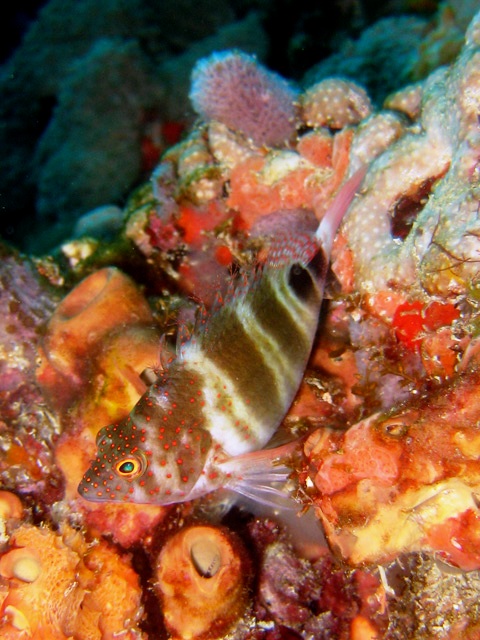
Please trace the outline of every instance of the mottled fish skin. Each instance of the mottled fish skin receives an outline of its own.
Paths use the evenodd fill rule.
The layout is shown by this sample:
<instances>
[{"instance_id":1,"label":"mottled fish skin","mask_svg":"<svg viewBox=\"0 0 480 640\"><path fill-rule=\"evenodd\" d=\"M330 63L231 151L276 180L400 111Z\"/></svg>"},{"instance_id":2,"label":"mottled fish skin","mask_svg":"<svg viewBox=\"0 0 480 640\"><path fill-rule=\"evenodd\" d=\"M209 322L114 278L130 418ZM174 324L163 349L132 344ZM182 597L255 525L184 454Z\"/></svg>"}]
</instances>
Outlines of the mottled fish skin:
<instances>
[{"instance_id":1,"label":"mottled fish skin","mask_svg":"<svg viewBox=\"0 0 480 640\"><path fill-rule=\"evenodd\" d=\"M333 236L363 177L356 173L345 186L313 238L277 243L273 247L265 264L235 290L228 300L199 325L167 370L145 393L125 420L101 429L97 437L97 455L79 486L80 495L89 500L159 504L169 504L193 499L221 487L240 491L247 453L261 450L271 438L287 411L299 387L311 350L317 327ZM236 455L243 463L235 464Z\"/></svg>"}]
</instances>

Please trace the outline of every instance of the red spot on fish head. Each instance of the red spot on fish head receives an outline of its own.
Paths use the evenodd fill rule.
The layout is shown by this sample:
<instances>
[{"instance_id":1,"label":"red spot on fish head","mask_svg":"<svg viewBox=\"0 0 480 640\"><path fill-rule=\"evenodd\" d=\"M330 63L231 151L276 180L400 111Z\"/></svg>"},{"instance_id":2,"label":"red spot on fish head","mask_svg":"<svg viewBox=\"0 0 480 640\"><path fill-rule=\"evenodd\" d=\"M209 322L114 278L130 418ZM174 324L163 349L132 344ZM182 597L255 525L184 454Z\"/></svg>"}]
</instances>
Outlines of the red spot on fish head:
<instances>
[{"instance_id":1,"label":"red spot on fish head","mask_svg":"<svg viewBox=\"0 0 480 640\"><path fill-rule=\"evenodd\" d=\"M151 452L146 451L142 448L143 430L138 429L129 416L125 421L108 426L100 430L97 436L97 457L92 462L79 485L78 490L81 496L92 501L126 501L141 502L142 488L145 484L144 478L151 463Z\"/></svg>"}]
</instances>

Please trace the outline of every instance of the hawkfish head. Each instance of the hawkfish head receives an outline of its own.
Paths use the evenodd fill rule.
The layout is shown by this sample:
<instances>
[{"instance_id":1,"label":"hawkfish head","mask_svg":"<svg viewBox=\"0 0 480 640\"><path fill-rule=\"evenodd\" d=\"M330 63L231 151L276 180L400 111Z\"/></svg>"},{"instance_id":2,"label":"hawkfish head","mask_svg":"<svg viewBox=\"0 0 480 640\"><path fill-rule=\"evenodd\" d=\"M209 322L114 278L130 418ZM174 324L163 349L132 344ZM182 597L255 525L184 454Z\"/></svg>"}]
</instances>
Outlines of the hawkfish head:
<instances>
[{"instance_id":1,"label":"hawkfish head","mask_svg":"<svg viewBox=\"0 0 480 640\"><path fill-rule=\"evenodd\" d=\"M113 502L164 505L185 501L197 496L204 481L204 471L206 459L212 454L211 439L209 433L201 429L185 429L185 435L159 445L154 442L149 444L147 430L134 422L129 415L125 420L102 428L97 435L97 453L79 485L78 490L81 496L90 501L99 502Z\"/></svg>"}]
</instances>

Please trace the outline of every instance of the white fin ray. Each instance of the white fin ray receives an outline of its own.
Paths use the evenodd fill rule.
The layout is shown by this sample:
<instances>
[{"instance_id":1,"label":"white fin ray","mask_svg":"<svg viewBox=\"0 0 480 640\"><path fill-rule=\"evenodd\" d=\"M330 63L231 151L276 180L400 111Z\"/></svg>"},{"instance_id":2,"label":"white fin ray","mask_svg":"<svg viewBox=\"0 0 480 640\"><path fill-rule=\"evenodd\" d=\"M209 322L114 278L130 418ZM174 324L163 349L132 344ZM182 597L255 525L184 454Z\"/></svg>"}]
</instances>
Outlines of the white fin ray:
<instances>
[{"instance_id":1,"label":"white fin ray","mask_svg":"<svg viewBox=\"0 0 480 640\"><path fill-rule=\"evenodd\" d=\"M252 501L256 504L282 511L289 510L297 510L298 506L289 495L282 489L269 486L249 484L244 482L236 484L233 490L239 495Z\"/></svg>"},{"instance_id":2,"label":"white fin ray","mask_svg":"<svg viewBox=\"0 0 480 640\"><path fill-rule=\"evenodd\" d=\"M331 248L338 228L355 196L362 182L367 170L367 166L363 165L345 182L337 194L332 204L325 215L322 219L316 232L315 237L319 245L322 246L326 254L330 255Z\"/></svg>"},{"instance_id":3,"label":"white fin ray","mask_svg":"<svg viewBox=\"0 0 480 640\"><path fill-rule=\"evenodd\" d=\"M286 489L286 485L292 472L285 462L297 451L300 444L298 440L278 447L274 449L262 449L230 458L220 465L223 472L227 473L232 476L226 487L238 494L265 506L281 509L295 509L296 505Z\"/></svg>"}]
</instances>

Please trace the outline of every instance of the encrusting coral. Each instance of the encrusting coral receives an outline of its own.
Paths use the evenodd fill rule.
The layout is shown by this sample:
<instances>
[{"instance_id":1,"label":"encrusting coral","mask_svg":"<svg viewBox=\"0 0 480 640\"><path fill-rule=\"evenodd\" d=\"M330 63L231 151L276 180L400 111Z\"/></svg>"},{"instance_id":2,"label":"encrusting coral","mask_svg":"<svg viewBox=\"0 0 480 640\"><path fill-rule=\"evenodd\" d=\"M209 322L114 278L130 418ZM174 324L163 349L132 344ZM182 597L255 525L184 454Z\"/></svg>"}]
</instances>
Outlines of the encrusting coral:
<instances>
[{"instance_id":1,"label":"encrusting coral","mask_svg":"<svg viewBox=\"0 0 480 640\"><path fill-rule=\"evenodd\" d=\"M343 229L353 256L357 288L364 293L388 289L408 289L409 295L416 293L452 297L464 293L477 274L478 230L477 220L478 202L478 125L480 40L476 20L467 31L464 49L453 66L436 71L425 83L422 90L421 112L414 126L408 128L402 136L375 160L368 158L372 163L367 175L362 193L352 208Z\"/></svg>"},{"instance_id":2,"label":"encrusting coral","mask_svg":"<svg viewBox=\"0 0 480 640\"><path fill-rule=\"evenodd\" d=\"M301 99L302 119L308 127L327 127L331 129L340 129L350 124L357 124L368 116L372 109L371 102L365 90L354 82L344 80L340 78L330 78L319 82L308 88L302 95Z\"/></svg>"}]
</instances>

